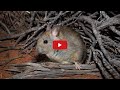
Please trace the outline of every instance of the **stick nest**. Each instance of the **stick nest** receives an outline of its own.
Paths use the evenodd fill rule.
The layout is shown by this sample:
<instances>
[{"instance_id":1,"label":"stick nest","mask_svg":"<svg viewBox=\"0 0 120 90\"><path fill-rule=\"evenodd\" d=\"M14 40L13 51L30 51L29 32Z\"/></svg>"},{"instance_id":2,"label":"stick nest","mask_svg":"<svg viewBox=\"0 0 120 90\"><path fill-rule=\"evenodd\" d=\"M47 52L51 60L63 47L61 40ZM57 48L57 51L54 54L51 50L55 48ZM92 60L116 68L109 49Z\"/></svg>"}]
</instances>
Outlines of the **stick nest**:
<instances>
[{"instance_id":1,"label":"stick nest","mask_svg":"<svg viewBox=\"0 0 120 90\"><path fill-rule=\"evenodd\" d=\"M17 71L22 73L16 75L11 78L38 78L44 78L48 77L49 78L66 75L67 74L76 74L91 73L100 72L103 78L109 79L113 78L116 79L120 79L120 16L119 12L115 11L106 11L108 12L102 11L91 12L79 11L1 11L0 14L0 25L1 27L8 35L4 37L0 37L0 41L2 42L2 41L14 39L16 43L12 48L12 49L16 47L16 45L21 44L22 44L21 51L24 52L30 53L32 49L36 46L36 42L39 36L43 33L47 26L48 25L52 25L50 26L56 25L67 26L72 28L79 33L84 40L85 43L87 47L87 62L83 65L84 69L79 71L71 69L70 69L72 66L59 65L55 64L60 67L56 69L52 69L49 67L43 66L41 65L42 63L38 65L38 63L29 63L23 64L20 66L25 67L23 71L18 70L18 67L16 69L14 64L14 70L10 71L14 71L17 69L16 73ZM96 68L92 68L93 66L89 64L93 62ZM86 72L85 68L89 67ZM30 66L27 69L26 66ZM19 65L15 65L19 66Z\"/></svg>"}]
</instances>

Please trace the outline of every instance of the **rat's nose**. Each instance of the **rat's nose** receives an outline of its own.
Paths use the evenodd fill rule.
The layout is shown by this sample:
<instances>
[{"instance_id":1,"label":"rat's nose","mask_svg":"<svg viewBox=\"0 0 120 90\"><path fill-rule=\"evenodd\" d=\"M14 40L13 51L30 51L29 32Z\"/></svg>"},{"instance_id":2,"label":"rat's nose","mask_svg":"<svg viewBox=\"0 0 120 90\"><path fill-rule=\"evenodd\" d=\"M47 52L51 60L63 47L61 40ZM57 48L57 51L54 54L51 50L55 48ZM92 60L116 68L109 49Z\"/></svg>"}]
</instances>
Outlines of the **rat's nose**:
<instances>
[{"instance_id":1,"label":"rat's nose","mask_svg":"<svg viewBox=\"0 0 120 90\"><path fill-rule=\"evenodd\" d=\"M43 49L38 47L38 52L41 53L42 53Z\"/></svg>"},{"instance_id":2,"label":"rat's nose","mask_svg":"<svg viewBox=\"0 0 120 90\"><path fill-rule=\"evenodd\" d=\"M38 48L38 52L42 54L46 54L46 53L43 48Z\"/></svg>"}]
</instances>

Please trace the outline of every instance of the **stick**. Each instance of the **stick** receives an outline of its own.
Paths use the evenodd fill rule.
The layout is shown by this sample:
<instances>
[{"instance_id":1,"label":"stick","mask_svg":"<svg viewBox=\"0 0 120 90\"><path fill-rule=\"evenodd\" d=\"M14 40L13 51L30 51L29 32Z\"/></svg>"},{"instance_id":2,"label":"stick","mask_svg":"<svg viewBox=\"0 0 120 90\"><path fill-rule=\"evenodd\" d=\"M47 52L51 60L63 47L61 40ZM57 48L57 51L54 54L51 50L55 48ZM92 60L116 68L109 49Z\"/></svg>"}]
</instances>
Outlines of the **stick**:
<instances>
[{"instance_id":1,"label":"stick","mask_svg":"<svg viewBox=\"0 0 120 90\"><path fill-rule=\"evenodd\" d=\"M14 46L10 47L12 46L8 47L4 48L6 49L0 50L0 53L5 51L12 50L23 50L20 48L15 48Z\"/></svg>"},{"instance_id":2,"label":"stick","mask_svg":"<svg viewBox=\"0 0 120 90\"><path fill-rule=\"evenodd\" d=\"M27 34L38 29L38 27L34 27L28 30L25 30L27 31L19 34L13 35L12 34L8 36L2 37L1 36L0 41L13 39L17 38L25 34Z\"/></svg>"},{"instance_id":3,"label":"stick","mask_svg":"<svg viewBox=\"0 0 120 90\"><path fill-rule=\"evenodd\" d=\"M1 21L0 22L0 23L6 30L8 34L11 34L10 31L6 25Z\"/></svg>"},{"instance_id":4,"label":"stick","mask_svg":"<svg viewBox=\"0 0 120 90\"><path fill-rule=\"evenodd\" d=\"M4 62L0 62L0 66L5 65L14 60L20 58L24 57L22 56L18 56L10 59L4 60L2 61Z\"/></svg>"}]
</instances>

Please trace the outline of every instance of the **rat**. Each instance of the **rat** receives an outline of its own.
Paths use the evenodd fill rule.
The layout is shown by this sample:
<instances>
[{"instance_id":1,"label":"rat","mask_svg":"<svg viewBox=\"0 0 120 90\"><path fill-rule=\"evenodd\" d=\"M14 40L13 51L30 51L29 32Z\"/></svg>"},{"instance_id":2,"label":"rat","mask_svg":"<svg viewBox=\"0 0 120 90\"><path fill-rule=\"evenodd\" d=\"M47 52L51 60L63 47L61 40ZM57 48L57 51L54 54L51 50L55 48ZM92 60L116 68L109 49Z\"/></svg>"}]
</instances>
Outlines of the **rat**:
<instances>
[{"instance_id":1,"label":"rat","mask_svg":"<svg viewBox=\"0 0 120 90\"><path fill-rule=\"evenodd\" d=\"M50 26L47 26L46 30L38 39L37 43L36 48L38 52L38 53L45 54L51 61L55 61L60 63L63 64L74 64L76 69L79 69L80 71L80 64L81 64L85 61L86 57L86 47L84 43L82 38L81 38L80 34L71 28L66 26L55 25L51 28ZM54 40L66 40L68 45L68 48L65 50L56 50L52 48L52 44Z\"/></svg>"}]
</instances>

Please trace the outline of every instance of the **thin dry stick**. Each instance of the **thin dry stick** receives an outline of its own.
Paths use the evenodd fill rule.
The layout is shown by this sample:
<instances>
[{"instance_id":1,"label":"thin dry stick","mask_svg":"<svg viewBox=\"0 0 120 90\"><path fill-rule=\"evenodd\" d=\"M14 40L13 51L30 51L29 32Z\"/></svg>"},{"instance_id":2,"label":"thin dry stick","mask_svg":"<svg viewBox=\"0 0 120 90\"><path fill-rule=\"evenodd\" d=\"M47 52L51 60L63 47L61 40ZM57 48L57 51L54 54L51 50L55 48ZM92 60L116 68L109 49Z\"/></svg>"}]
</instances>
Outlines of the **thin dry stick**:
<instances>
[{"instance_id":1,"label":"thin dry stick","mask_svg":"<svg viewBox=\"0 0 120 90\"><path fill-rule=\"evenodd\" d=\"M16 41L15 46L27 35L25 34L24 34L20 36Z\"/></svg>"},{"instance_id":2,"label":"thin dry stick","mask_svg":"<svg viewBox=\"0 0 120 90\"><path fill-rule=\"evenodd\" d=\"M22 56L18 56L16 57L5 60L2 60L2 62L0 62L0 66L5 65L14 60L20 58L24 57Z\"/></svg>"},{"instance_id":3,"label":"thin dry stick","mask_svg":"<svg viewBox=\"0 0 120 90\"><path fill-rule=\"evenodd\" d=\"M73 17L77 17L75 16L80 15L78 16L79 18L82 13L80 10L79 12L74 14L74 15L71 16ZM77 20L78 19L74 20L71 22L65 25L67 26L72 24L76 22ZM63 24L64 24L64 23L63 22ZM62 24L61 23L61 25L62 25Z\"/></svg>"},{"instance_id":4,"label":"thin dry stick","mask_svg":"<svg viewBox=\"0 0 120 90\"><path fill-rule=\"evenodd\" d=\"M119 48L120 48L120 43L117 43L111 39L107 36L101 35L101 38L105 39L106 41L107 39L107 42L103 42L103 43L107 43L113 46L115 46Z\"/></svg>"},{"instance_id":5,"label":"thin dry stick","mask_svg":"<svg viewBox=\"0 0 120 90\"><path fill-rule=\"evenodd\" d=\"M36 34L44 28L46 28L44 27L48 25L46 24L44 24L44 25L36 29L36 30L31 37L27 39L25 44L27 44Z\"/></svg>"},{"instance_id":6,"label":"thin dry stick","mask_svg":"<svg viewBox=\"0 0 120 90\"><path fill-rule=\"evenodd\" d=\"M14 46L10 47L12 46L8 47L5 47L7 48L3 47L6 49L0 50L0 53L5 51L12 50L23 50L20 48L15 48Z\"/></svg>"},{"instance_id":7,"label":"thin dry stick","mask_svg":"<svg viewBox=\"0 0 120 90\"><path fill-rule=\"evenodd\" d=\"M112 31L120 36L120 31L117 30L114 26L110 26L110 28ZM103 11L101 12L104 17L108 20L111 18L104 12L106 11Z\"/></svg>"},{"instance_id":8,"label":"thin dry stick","mask_svg":"<svg viewBox=\"0 0 120 90\"><path fill-rule=\"evenodd\" d=\"M92 50L90 48L89 51L90 53L87 61L87 65L88 63L89 65L92 57Z\"/></svg>"},{"instance_id":9,"label":"thin dry stick","mask_svg":"<svg viewBox=\"0 0 120 90\"><path fill-rule=\"evenodd\" d=\"M116 24L120 24L120 17L119 19L120 15L116 15L116 16L109 19L105 21L98 27L97 26L97 30L100 30L105 28L106 27Z\"/></svg>"},{"instance_id":10,"label":"thin dry stick","mask_svg":"<svg viewBox=\"0 0 120 90\"><path fill-rule=\"evenodd\" d=\"M0 24L4 27L8 34L11 34L10 31L6 25L1 21L0 20Z\"/></svg>"},{"instance_id":11,"label":"thin dry stick","mask_svg":"<svg viewBox=\"0 0 120 90\"><path fill-rule=\"evenodd\" d=\"M31 13L30 23L30 27L32 27L33 22L35 18L35 16L37 12L38 11L33 11L33 13Z\"/></svg>"},{"instance_id":12,"label":"thin dry stick","mask_svg":"<svg viewBox=\"0 0 120 90\"><path fill-rule=\"evenodd\" d=\"M19 34L6 36L4 37L0 37L0 41L13 39L17 38L25 34L27 34L31 32L35 31L39 28L38 27L34 27L30 29L25 31L25 32Z\"/></svg>"}]
</instances>

